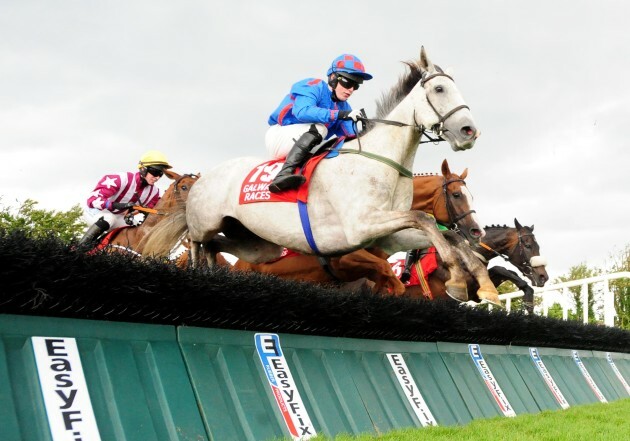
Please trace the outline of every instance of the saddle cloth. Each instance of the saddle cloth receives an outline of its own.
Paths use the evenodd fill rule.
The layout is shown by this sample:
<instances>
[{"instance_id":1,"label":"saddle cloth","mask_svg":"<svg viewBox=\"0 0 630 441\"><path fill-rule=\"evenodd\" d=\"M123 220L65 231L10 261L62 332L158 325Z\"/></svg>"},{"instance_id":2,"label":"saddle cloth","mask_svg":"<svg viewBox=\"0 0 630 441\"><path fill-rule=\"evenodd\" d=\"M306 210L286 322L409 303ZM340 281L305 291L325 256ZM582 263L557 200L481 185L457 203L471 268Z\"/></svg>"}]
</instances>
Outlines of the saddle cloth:
<instances>
[{"instance_id":1,"label":"saddle cloth","mask_svg":"<svg viewBox=\"0 0 630 441\"><path fill-rule=\"evenodd\" d=\"M241 190L239 194L239 205L250 203L265 202L307 202L310 180L314 171L317 166L324 158L337 156L339 150L348 138L344 137L340 137L330 146L332 150L326 150L309 159L299 171L306 178L306 182L296 189L290 189L280 193L270 193L269 186L284 164L284 160L271 160L263 163L257 166L248 173L241 186Z\"/></svg>"},{"instance_id":2,"label":"saddle cloth","mask_svg":"<svg viewBox=\"0 0 630 441\"><path fill-rule=\"evenodd\" d=\"M421 286L423 296L432 299L433 297L428 284L428 277L432 272L436 270L438 266L437 261L437 251L435 247L430 247L429 249L423 250L421 258L411 267L411 276L409 281L404 286ZM397 276L400 277L404 269L404 259L400 259L392 263L392 268Z\"/></svg>"},{"instance_id":3,"label":"saddle cloth","mask_svg":"<svg viewBox=\"0 0 630 441\"><path fill-rule=\"evenodd\" d=\"M123 226L114 229L105 234L102 238L98 240L97 244L95 246L88 254L92 254L102 250L108 247L111 242L116 238L121 231L127 228L132 228L129 226Z\"/></svg>"}]
</instances>

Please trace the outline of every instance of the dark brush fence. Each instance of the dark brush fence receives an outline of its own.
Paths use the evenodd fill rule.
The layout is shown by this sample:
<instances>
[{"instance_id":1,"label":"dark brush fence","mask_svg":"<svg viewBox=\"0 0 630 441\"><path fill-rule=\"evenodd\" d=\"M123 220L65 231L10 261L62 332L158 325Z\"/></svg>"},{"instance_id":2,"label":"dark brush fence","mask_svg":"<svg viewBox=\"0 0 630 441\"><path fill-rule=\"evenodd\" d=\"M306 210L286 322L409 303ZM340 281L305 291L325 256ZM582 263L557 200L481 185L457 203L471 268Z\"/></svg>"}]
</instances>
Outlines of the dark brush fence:
<instances>
[{"instance_id":1,"label":"dark brush fence","mask_svg":"<svg viewBox=\"0 0 630 441\"><path fill-rule=\"evenodd\" d=\"M120 254L101 253L90 255L77 251L53 237L35 240L19 232L0 231L0 313L173 325L180 325L265 332L389 340L432 341L585 349L630 353L630 332L598 325L586 325L530 315L467 308L447 303L376 295L366 291L347 292L250 273L231 272L223 268L199 270L182 270L168 263Z\"/></svg>"}]
</instances>

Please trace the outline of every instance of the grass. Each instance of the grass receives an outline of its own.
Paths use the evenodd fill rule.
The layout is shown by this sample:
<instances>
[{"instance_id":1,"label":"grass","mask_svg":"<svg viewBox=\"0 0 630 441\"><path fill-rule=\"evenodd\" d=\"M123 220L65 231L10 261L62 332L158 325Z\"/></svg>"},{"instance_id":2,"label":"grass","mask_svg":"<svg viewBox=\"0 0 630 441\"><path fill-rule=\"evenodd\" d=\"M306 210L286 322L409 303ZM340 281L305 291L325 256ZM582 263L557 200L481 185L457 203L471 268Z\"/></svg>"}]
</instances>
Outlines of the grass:
<instances>
[{"instance_id":1,"label":"grass","mask_svg":"<svg viewBox=\"0 0 630 441\"><path fill-rule=\"evenodd\" d=\"M498 417L482 420L476 420L465 426L433 427L397 430L378 436L370 434L355 436L342 434L332 438L320 435L310 440L315 441L389 441L444 440L473 441L498 440L521 441L531 440L542 441L578 441L582 440L595 441L618 441L630 439L630 398L606 404L592 404L573 407L566 410L546 411L535 414L525 414L512 418Z\"/></svg>"}]
</instances>

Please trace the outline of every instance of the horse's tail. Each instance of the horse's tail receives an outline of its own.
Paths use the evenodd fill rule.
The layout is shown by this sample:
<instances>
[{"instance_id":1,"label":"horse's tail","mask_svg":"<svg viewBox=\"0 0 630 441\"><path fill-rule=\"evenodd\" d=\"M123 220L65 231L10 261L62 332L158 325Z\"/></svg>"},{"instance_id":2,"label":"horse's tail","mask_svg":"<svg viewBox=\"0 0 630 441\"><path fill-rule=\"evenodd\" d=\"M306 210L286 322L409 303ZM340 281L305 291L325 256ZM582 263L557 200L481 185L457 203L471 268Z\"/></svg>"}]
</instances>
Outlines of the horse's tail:
<instances>
[{"instance_id":1,"label":"horse's tail","mask_svg":"<svg viewBox=\"0 0 630 441\"><path fill-rule=\"evenodd\" d=\"M161 257L168 256L170 252L182 239L188 229L186 221L186 209L185 205L181 205L173 211L163 220L157 224L143 240L144 244L143 251L143 256L159 256Z\"/></svg>"}]
</instances>

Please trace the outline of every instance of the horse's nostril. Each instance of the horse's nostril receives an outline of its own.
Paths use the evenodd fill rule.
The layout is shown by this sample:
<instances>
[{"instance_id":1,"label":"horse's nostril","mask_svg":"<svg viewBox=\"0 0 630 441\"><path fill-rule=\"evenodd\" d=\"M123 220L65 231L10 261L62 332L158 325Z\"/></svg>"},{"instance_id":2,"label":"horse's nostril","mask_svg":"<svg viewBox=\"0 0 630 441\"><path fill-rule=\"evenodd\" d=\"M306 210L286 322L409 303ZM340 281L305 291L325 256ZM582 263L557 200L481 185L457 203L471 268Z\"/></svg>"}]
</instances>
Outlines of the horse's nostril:
<instances>
[{"instance_id":1,"label":"horse's nostril","mask_svg":"<svg viewBox=\"0 0 630 441\"><path fill-rule=\"evenodd\" d=\"M475 237L481 237L481 230L474 228L470 230L472 236Z\"/></svg>"},{"instance_id":2,"label":"horse's nostril","mask_svg":"<svg viewBox=\"0 0 630 441\"><path fill-rule=\"evenodd\" d=\"M472 127L468 126L464 126L461 130L462 134L468 137L472 137L475 132Z\"/></svg>"}]
</instances>

